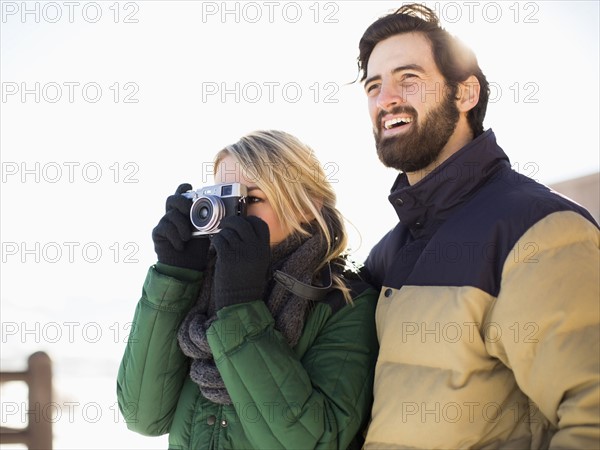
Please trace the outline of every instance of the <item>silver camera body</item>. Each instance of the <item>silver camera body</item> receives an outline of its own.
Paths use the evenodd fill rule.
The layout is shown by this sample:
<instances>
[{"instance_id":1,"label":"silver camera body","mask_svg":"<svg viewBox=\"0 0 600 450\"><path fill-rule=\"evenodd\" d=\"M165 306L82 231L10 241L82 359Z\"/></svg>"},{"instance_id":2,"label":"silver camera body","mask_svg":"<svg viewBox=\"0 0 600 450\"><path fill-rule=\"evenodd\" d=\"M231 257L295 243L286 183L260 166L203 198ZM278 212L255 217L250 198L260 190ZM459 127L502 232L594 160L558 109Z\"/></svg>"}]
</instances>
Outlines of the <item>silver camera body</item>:
<instances>
[{"instance_id":1,"label":"silver camera body","mask_svg":"<svg viewBox=\"0 0 600 450\"><path fill-rule=\"evenodd\" d=\"M224 183L211 186L207 186L196 190L191 190L180 194L194 201L190 210L190 219L192 224L196 230L191 234L195 237L209 236L220 232L220 224L222 219L229 216L246 216L246 207L247 187L239 183Z\"/></svg>"}]
</instances>

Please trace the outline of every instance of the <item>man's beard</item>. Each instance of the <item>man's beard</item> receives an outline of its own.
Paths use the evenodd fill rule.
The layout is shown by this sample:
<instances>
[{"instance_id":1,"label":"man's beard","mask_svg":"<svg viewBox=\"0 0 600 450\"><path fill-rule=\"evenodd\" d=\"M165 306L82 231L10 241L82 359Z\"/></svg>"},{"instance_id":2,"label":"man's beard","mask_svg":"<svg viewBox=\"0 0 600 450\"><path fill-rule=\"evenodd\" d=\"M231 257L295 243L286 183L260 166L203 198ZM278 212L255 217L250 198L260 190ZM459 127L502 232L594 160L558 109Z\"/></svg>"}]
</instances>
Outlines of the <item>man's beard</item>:
<instances>
[{"instance_id":1,"label":"man's beard","mask_svg":"<svg viewBox=\"0 0 600 450\"><path fill-rule=\"evenodd\" d=\"M429 112L419 124L417 111L409 106L400 106L388 111L381 111L378 117L377 128L374 132L378 157L384 165L405 172L415 172L426 168L436 161L442 150L455 130L459 117L459 112L452 95L443 95L444 100L441 104ZM409 114L413 120L410 125L412 129L406 134L382 138L382 117L387 114L400 114L402 113Z\"/></svg>"}]
</instances>

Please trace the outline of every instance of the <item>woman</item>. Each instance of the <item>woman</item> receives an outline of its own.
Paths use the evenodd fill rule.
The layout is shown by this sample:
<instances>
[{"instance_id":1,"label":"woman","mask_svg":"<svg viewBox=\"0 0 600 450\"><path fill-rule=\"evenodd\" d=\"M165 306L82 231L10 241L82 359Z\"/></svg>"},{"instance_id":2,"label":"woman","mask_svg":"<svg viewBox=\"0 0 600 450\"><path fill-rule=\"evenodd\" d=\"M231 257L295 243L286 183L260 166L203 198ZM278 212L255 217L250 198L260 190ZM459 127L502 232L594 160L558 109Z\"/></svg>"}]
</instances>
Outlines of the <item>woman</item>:
<instances>
[{"instance_id":1,"label":"woman","mask_svg":"<svg viewBox=\"0 0 600 450\"><path fill-rule=\"evenodd\" d=\"M289 134L276 131L254 132L218 153L215 160L215 183L240 183L247 188L246 214L225 216L213 237L194 237L189 215L192 201L182 194L192 186L181 185L174 196L167 198L167 212L152 233L159 262L149 270L135 315L133 331L118 373L118 400L130 429L146 435L169 434L169 448L174 449L314 449L344 449L357 444L353 440L368 420L372 398L373 371L378 348L373 315L377 294L363 283L343 275L346 240L341 214L335 209L335 195L311 149Z\"/></svg>"}]
</instances>

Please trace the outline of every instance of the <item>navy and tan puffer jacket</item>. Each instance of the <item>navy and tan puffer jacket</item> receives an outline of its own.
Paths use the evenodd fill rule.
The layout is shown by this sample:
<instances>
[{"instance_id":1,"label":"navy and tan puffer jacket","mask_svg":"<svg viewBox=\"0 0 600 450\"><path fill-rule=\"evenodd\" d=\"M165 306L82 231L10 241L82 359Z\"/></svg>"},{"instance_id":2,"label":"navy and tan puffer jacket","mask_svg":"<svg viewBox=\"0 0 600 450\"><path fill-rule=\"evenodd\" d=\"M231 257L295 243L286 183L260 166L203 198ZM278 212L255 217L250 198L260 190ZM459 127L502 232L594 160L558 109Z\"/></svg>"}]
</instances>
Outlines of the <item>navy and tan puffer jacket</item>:
<instances>
[{"instance_id":1,"label":"navy and tan puffer jacket","mask_svg":"<svg viewBox=\"0 0 600 450\"><path fill-rule=\"evenodd\" d=\"M380 350L376 368L372 419L365 444L365 449L535 449L544 448L567 449L600 448L600 233L594 219L583 208L511 168L508 158L497 143L490 129L449 158L419 182L410 187L404 174L399 177L389 198L401 221L372 251L365 264L373 284L381 288L376 317Z\"/></svg>"}]
</instances>

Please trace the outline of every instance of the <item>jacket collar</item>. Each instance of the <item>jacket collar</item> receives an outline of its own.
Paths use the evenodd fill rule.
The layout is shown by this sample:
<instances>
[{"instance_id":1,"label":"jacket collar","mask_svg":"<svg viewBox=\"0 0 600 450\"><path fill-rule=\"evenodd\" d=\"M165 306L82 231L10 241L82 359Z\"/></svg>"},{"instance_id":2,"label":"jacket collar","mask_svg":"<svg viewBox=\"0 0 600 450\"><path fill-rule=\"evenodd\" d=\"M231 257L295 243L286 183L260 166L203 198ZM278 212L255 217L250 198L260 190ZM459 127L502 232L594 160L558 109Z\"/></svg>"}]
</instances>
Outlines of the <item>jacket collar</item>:
<instances>
[{"instance_id":1,"label":"jacket collar","mask_svg":"<svg viewBox=\"0 0 600 450\"><path fill-rule=\"evenodd\" d=\"M398 176L392 188L388 199L392 204L402 224L408 228L415 239L427 238L434 234L442 223L461 205L488 179L504 166L510 167L509 159L502 149L497 145L493 131L489 129L452 155L434 170L413 186L409 185L406 174L402 173Z\"/></svg>"}]
</instances>

